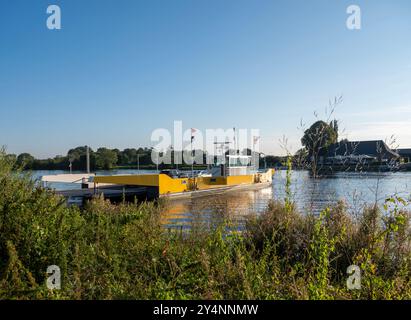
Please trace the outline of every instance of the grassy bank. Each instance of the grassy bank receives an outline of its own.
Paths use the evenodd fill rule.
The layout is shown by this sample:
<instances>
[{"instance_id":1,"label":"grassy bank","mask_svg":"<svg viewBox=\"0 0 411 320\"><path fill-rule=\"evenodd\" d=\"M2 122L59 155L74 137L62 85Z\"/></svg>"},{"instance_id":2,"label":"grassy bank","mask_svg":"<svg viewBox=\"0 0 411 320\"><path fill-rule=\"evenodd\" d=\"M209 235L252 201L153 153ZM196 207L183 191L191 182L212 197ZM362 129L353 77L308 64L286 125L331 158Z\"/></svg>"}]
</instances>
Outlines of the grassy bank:
<instances>
[{"instance_id":1,"label":"grassy bank","mask_svg":"<svg viewBox=\"0 0 411 320\"><path fill-rule=\"evenodd\" d=\"M267 299L411 299L411 255L410 214L400 209L401 199L390 199L382 211L375 207L366 208L360 217L353 218L341 202L318 216L299 213L290 202L271 202L264 214L250 218L243 233L226 236L224 222L211 231L196 225L190 233L168 232L160 225L160 215L166 203L123 204L115 206L100 199L93 200L84 210L65 207L63 200L49 191L35 187L28 177L22 177L13 172L11 160L0 155L0 299ZM52 264L61 268L62 289L50 291L46 288L47 268ZM360 290L347 290L347 267L352 264L360 265L362 276Z\"/></svg>"}]
</instances>

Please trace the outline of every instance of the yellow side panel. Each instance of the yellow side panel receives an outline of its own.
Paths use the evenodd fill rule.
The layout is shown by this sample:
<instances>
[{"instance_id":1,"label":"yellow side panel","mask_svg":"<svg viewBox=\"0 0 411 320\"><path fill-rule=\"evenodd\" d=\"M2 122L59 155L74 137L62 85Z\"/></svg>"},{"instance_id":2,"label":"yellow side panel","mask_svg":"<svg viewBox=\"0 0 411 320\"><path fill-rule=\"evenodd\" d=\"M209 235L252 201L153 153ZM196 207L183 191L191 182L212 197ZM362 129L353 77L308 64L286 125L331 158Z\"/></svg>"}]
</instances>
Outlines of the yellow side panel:
<instances>
[{"instance_id":1,"label":"yellow side panel","mask_svg":"<svg viewBox=\"0 0 411 320\"><path fill-rule=\"evenodd\" d=\"M144 175L129 175L107 176L98 176L94 177L94 182L99 183L118 184L125 185L148 186L159 186L159 174L146 174Z\"/></svg>"},{"instance_id":2,"label":"yellow side panel","mask_svg":"<svg viewBox=\"0 0 411 320\"><path fill-rule=\"evenodd\" d=\"M224 177L198 177L200 178L196 178L197 189L201 190L208 189L218 186L225 186L227 183L227 179Z\"/></svg>"},{"instance_id":3,"label":"yellow side panel","mask_svg":"<svg viewBox=\"0 0 411 320\"><path fill-rule=\"evenodd\" d=\"M174 178L174 179L166 175L160 173L159 178L159 194L162 195L170 193L178 193L187 191L189 188L190 183L190 179L184 178Z\"/></svg>"},{"instance_id":4,"label":"yellow side panel","mask_svg":"<svg viewBox=\"0 0 411 320\"><path fill-rule=\"evenodd\" d=\"M196 190L201 190L217 188L223 186L247 184L252 184L256 182L262 182L271 181L273 171L269 170L263 174L221 177L199 177L194 179L184 178L172 178L164 174L125 175L111 176L98 176L94 177L94 182L97 183L114 184L136 186L158 187L158 191L160 195Z\"/></svg>"},{"instance_id":5,"label":"yellow side panel","mask_svg":"<svg viewBox=\"0 0 411 320\"><path fill-rule=\"evenodd\" d=\"M228 176L227 179L227 185L232 185L249 184L253 184L254 182L254 175L242 175L240 176Z\"/></svg>"}]
</instances>

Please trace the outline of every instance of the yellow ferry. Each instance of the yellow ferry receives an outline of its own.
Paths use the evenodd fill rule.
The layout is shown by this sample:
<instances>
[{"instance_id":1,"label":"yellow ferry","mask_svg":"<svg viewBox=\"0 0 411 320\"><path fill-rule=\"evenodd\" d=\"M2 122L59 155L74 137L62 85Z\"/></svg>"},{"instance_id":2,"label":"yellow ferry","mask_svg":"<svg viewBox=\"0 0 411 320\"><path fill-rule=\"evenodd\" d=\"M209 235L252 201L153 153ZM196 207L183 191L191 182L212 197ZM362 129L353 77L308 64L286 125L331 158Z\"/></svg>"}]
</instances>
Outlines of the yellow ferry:
<instances>
[{"instance_id":1,"label":"yellow ferry","mask_svg":"<svg viewBox=\"0 0 411 320\"><path fill-rule=\"evenodd\" d=\"M191 174L183 173L176 170L165 170L155 174L120 175L106 176L94 176L91 180L97 189L101 185L120 185L129 188L142 187L146 187L154 197L190 197L217 193L242 189L248 189L268 187L272 184L272 177L274 173L274 169L257 170L252 163L252 156L232 155L228 155L224 163L216 164L208 170L200 172L192 172Z\"/></svg>"}]
</instances>

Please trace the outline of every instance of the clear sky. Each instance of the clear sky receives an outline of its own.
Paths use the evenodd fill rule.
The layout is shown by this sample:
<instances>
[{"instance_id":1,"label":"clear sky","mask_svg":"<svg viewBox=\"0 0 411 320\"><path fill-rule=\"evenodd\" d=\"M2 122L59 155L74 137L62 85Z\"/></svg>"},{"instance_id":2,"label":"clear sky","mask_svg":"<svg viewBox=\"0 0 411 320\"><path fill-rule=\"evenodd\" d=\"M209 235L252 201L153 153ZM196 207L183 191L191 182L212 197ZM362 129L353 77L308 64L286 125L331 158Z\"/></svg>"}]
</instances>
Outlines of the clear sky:
<instances>
[{"instance_id":1,"label":"clear sky","mask_svg":"<svg viewBox=\"0 0 411 320\"><path fill-rule=\"evenodd\" d=\"M47 157L65 153L70 148L80 145L115 147L119 148L149 146L151 132L157 128L172 128L174 120L182 120L185 128L260 128L263 152L278 154L282 153L278 141L285 134L293 150L298 149L301 132L298 128L302 119L307 125L315 120L312 112L317 111L321 117L330 98L343 94L344 102L334 113L349 139L384 139L394 134L402 147L411 147L411 1L407 0L320 0L303 1L245 0L64 0L2 0L0 6L0 145L5 145L10 153L29 152L38 157ZM351 4L358 4L362 11L362 30L354 31L346 29L347 7ZM47 8L51 4L60 5L62 12L62 29L51 31L46 28Z\"/></svg>"}]
</instances>

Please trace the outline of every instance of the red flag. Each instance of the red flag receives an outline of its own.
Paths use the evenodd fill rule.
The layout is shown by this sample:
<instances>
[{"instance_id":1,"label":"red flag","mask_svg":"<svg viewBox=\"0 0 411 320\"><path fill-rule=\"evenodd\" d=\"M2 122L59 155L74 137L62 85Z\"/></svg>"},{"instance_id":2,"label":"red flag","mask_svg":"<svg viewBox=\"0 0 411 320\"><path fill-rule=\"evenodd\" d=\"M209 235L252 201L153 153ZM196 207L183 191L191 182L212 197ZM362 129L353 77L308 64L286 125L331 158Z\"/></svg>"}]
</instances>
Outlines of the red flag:
<instances>
[{"instance_id":1,"label":"red flag","mask_svg":"<svg viewBox=\"0 0 411 320\"><path fill-rule=\"evenodd\" d=\"M194 135L197 131L197 129L193 128L191 128L191 143L194 139Z\"/></svg>"}]
</instances>

